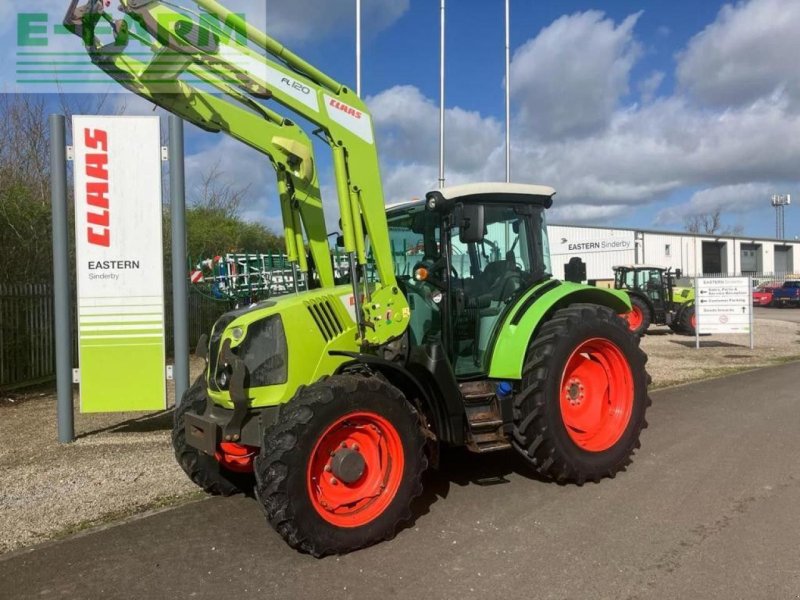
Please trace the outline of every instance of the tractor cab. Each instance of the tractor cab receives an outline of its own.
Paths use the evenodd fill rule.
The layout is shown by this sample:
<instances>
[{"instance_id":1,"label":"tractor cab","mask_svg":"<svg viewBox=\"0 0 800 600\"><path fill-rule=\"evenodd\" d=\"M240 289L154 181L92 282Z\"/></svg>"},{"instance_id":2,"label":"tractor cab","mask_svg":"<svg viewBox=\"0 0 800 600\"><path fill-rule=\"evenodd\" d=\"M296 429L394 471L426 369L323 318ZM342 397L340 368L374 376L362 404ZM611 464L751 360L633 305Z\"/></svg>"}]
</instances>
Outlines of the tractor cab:
<instances>
[{"instance_id":1,"label":"tractor cab","mask_svg":"<svg viewBox=\"0 0 800 600\"><path fill-rule=\"evenodd\" d=\"M440 339L445 348L457 378L486 374L493 338L503 317L519 296L537 282L550 278L550 262L544 211L552 202L553 188L541 186L510 184L478 184L453 187L429 193L425 201L401 205L388 209L388 220L391 243L398 280L409 301L411 312L410 334L412 346L423 344L434 338Z\"/></svg>"},{"instance_id":2,"label":"tractor cab","mask_svg":"<svg viewBox=\"0 0 800 600\"><path fill-rule=\"evenodd\" d=\"M615 275L615 289L626 290L634 290L640 292L648 298L656 311L665 311L672 295L671 290L672 279L670 271L662 267L642 265L634 266L620 266L614 267Z\"/></svg>"}]
</instances>

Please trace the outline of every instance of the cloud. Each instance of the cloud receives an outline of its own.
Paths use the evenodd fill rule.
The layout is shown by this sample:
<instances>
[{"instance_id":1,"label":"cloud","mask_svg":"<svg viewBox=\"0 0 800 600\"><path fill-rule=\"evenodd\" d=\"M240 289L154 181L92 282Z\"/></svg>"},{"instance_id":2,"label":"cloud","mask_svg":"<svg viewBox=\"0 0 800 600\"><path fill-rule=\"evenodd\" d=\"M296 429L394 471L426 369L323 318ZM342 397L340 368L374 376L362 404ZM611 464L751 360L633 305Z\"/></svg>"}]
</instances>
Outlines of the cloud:
<instances>
[{"instance_id":1,"label":"cloud","mask_svg":"<svg viewBox=\"0 0 800 600\"><path fill-rule=\"evenodd\" d=\"M383 160L437 165L437 176L433 179L438 179L439 126L439 106L426 97L415 86L406 85L393 87L367 99L377 131L379 147ZM502 127L495 119L483 117L478 113L453 106L445 111L446 146L445 151L448 170L473 172L481 169L488 161L492 151L503 139Z\"/></svg>"},{"instance_id":2,"label":"cloud","mask_svg":"<svg viewBox=\"0 0 800 600\"><path fill-rule=\"evenodd\" d=\"M679 84L695 100L705 105L724 108L746 105L765 97L784 94L790 99L794 110L800 109L800 72L797 68L797 57L800 53L800 3L795 0L752 0L722 7L715 21L691 39L685 51L680 54L676 73Z\"/></svg>"},{"instance_id":3,"label":"cloud","mask_svg":"<svg viewBox=\"0 0 800 600\"><path fill-rule=\"evenodd\" d=\"M628 92L630 70L640 54L640 44L634 39L633 30L641 13L630 15L618 25L598 11L589 11L559 18L514 52L511 68L511 91L518 108L517 124L526 132L548 140L590 135L603 130L608 124L622 96Z\"/></svg>"},{"instance_id":4,"label":"cloud","mask_svg":"<svg viewBox=\"0 0 800 600\"><path fill-rule=\"evenodd\" d=\"M723 213L746 213L758 208L767 208L769 198L776 188L772 184L764 183L746 183L703 189L693 194L689 201L680 205L661 210L656 217L656 224L673 224L682 223L688 217L704 214L711 213L718 209Z\"/></svg>"},{"instance_id":5,"label":"cloud","mask_svg":"<svg viewBox=\"0 0 800 600\"><path fill-rule=\"evenodd\" d=\"M197 197L204 175L216 169L219 173L218 181L220 185L231 185L236 189L249 188L244 202L240 207L241 215L248 220L263 222L269 222L269 218L279 212L275 172L267 157L228 136L223 136L201 150L186 157L186 173L187 201L191 202ZM186 133L195 133L194 127Z\"/></svg>"},{"instance_id":6,"label":"cloud","mask_svg":"<svg viewBox=\"0 0 800 600\"><path fill-rule=\"evenodd\" d=\"M603 205L603 206L583 204L559 204L557 195L554 206L548 213L548 222L562 224L589 224L594 225L612 223L614 219L626 214L631 208L626 205Z\"/></svg>"},{"instance_id":7,"label":"cloud","mask_svg":"<svg viewBox=\"0 0 800 600\"><path fill-rule=\"evenodd\" d=\"M267 6L267 30L270 35L282 42L295 42L314 41L327 36L340 35L343 31L350 35L354 32L355 4L352 0L327 0L323 2L316 0L271 0ZM362 4L362 30L373 35L389 27L407 12L411 0L371 0Z\"/></svg>"}]
</instances>

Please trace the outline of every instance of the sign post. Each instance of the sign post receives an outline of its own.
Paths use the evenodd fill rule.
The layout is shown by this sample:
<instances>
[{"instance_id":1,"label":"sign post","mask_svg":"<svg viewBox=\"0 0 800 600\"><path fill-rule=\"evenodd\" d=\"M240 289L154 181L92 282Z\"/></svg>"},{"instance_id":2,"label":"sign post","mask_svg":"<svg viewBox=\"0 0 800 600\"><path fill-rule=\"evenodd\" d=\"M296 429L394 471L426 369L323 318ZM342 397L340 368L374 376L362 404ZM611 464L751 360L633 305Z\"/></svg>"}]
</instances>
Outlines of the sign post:
<instances>
[{"instance_id":1,"label":"sign post","mask_svg":"<svg viewBox=\"0 0 800 600\"><path fill-rule=\"evenodd\" d=\"M699 349L699 334L735 334L748 333L750 338L750 349L754 348L751 281L750 277L735 277L733 278L697 278L696 283L696 345Z\"/></svg>"},{"instance_id":2,"label":"sign post","mask_svg":"<svg viewBox=\"0 0 800 600\"><path fill-rule=\"evenodd\" d=\"M73 122L75 210L81 412L101 412L163 410L166 406L160 126L159 117L116 117L74 116Z\"/></svg>"}]
</instances>

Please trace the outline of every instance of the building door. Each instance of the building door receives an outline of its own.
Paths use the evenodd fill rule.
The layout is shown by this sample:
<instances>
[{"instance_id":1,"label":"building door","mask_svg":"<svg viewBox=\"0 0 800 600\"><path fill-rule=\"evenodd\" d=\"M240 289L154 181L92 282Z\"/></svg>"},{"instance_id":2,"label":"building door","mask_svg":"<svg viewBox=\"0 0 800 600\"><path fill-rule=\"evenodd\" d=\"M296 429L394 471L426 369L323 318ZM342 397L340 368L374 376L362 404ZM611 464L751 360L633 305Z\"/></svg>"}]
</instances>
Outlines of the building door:
<instances>
[{"instance_id":1,"label":"building door","mask_svg":"<svg viewBox=\"0 0 800 600\"><path fill-rule=\"evenodd\" d=\"M792 248L787 246L775 246L774 250L775 266L774 270L776 274L785 274L790 273L794 270Z\"/></svg>"},{"instance_id":2,"label":"building door","mask_svg":"<svg viewBox=\"0 0 800 600\"><path fill-rule=\"evenodd\" d=\"M761 244L742 244L740 250L740 256L741 272L743 275L748 274L753 274L761 272L762 268L761 251Z\"/></svg>"},{"instance_id":3,"label":"building door","mask_svg":"<svg viewBox=\"0 0 800 600\"><path fill-rule=\"evenodd\" d=\"M702 271L704 275L723 274L727 274L726 247L726 242L720 242L702 241Z\"/></svg>"}]
</instances>

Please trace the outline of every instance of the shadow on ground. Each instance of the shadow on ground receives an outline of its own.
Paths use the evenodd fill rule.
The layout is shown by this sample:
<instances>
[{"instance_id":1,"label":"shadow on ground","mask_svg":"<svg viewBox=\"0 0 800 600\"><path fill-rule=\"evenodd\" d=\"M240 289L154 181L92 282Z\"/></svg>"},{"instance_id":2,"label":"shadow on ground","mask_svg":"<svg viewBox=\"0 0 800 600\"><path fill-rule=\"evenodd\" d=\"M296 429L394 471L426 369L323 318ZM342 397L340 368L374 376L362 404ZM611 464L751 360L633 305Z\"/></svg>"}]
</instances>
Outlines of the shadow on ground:
<instances>
[{"instance_id":1,"label":"shadow on ground","mask_svg":"<svg viewBox=\"0 0 800 600\"><path fill-rule=\"evenodd\" d=\"M153 414L135 418L107 427L85 432L75 436L80 439L104 433L143 433L159 431L171 431L173 424L173 411L170 409Z\"/></svg>"}]
</instances>

